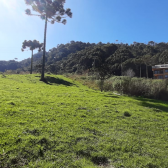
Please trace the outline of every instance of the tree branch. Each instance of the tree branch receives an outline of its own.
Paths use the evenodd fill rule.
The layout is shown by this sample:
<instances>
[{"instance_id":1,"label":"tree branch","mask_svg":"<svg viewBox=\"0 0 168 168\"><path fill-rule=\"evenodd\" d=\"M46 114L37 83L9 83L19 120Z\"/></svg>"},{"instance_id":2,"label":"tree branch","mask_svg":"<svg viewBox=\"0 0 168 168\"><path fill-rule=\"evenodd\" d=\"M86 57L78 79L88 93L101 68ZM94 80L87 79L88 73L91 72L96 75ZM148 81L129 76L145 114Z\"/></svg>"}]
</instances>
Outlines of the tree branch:
<instances>
[{"instance_id":1,"label":"tree branch","mask_svg":"<svg viewBox=\"0 0 168 168\"><path fill-rule=\"evenodd\" d=\"M62 18L67 18L67 16L65 16L63 17L58 14L53 15L56 16L60 16Z\"/></svg>"},{"instance_id":2,"label":"tree branch","mask_svg":"<svg viewBox=\"0 0 168 168\"><path fill-rule=\"evenodd\" d=\"M31 14L29 15L36 16L40 16L42 15Z\"/></svg>"}]
</instances>

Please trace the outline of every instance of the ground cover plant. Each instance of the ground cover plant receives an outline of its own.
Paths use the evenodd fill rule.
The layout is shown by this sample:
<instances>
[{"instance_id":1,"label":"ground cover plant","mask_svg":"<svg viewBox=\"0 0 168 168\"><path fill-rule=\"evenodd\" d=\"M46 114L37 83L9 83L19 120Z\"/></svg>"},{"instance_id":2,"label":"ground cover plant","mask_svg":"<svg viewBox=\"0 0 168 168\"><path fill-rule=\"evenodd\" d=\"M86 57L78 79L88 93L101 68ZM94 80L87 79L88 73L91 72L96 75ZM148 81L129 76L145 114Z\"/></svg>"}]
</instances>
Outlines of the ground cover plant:
<instances>
[{"instance_id":1,"label":"ground cover plant","mask_svg":"<svg viewBox=\"0 0 168 168\"><path fill-rule=\"evenodd\" d=\"M1 74L0 77L0 168L25 167L35 168L40 167L51 168L59 167L78 168L82 167L91 168L101 167L118 168L168 168L168 104L164 102L142 98L133 98L126 96L116 95L110 92L102 92L91 89L73 80L62 76L46 75L46 83L39 81L40 75L36 74L30 75L7 75Z\"/></svg>"}]
</instances>

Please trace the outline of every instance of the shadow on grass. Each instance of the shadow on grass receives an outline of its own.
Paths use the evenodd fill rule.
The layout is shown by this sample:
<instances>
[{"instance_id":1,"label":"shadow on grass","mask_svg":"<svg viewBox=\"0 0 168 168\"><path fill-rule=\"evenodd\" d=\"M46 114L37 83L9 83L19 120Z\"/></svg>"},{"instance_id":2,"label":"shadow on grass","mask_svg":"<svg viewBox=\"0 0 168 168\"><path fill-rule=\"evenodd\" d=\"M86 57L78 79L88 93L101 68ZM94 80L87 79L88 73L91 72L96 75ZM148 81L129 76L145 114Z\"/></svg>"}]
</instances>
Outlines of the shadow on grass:
<instances>
[{"instance_id":1,"label":"shadow on grass","mask_svg":"<svg viewBox=\"0 0 168 168\"><path fill-rule=\"evenodd\" d=\"M162 112L160 111L167 112L168 112L168 102L164 101L157 100L145 98L134 97L134 99L138 100L139 102L140 100L140 105L144 106L145 107L154 108L156 112Z\"/></svg>"},{"instance_id":2,"label":"shadow on grass","mask_svg":"<svg viewBox=\"0 0 168 168\"><path fill-rule=\"evenodd\" d=\"M61 85L61 84L66 86L70 86L74 85L74 84L65 80L58 78L47 76L45 78L45 82L44 80L45 83L50 85L55 84Z\"/></svg>"},{"instance_id":3,"label":"shadow on grass","mask_svg":"<svg viewBox=\"0 0 168 168\"><path fill-rule=\"evenodd\" d=\"M115 95L105 95L105 97L117 98L121 98L119 96Z\"/></svg>"}]
</instances>

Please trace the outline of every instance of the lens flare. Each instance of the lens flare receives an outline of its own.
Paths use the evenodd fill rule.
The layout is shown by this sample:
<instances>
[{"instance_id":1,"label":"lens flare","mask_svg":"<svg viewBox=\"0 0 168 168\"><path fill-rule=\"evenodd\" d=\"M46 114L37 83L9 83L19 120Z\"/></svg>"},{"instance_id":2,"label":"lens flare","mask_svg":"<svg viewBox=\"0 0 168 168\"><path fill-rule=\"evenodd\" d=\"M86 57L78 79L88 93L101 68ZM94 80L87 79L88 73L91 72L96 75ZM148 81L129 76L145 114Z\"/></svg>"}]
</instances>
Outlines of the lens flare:
<instances>
[{"instance_id":1,"label":"lens flare","mask_svg":"<svg viewBox=\"0 0 168 168\"><path fill-rule=\"evenodd\" d=\"M9 9L16 9L17 5L17 0L0 0L0 4L1 4L5 7Z\"/></svg>"}]
</instances>

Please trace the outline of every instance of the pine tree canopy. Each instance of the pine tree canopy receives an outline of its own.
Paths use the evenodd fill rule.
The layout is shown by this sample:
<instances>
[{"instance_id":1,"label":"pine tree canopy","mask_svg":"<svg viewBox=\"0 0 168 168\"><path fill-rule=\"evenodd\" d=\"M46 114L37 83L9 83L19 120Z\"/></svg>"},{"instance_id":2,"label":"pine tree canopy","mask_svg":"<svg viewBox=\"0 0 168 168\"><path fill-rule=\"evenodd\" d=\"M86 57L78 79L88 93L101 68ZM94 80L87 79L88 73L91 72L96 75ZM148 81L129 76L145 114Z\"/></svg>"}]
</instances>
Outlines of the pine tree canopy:
<instances>
[{"instance_id":1,"label":"pine tree canopy","mask_svg":"<svg viewBox=\"0 0 168 168\"><path fill-rule=\"evenodd\" d=\"M32 11L30 9L26 9L25 11L27 15L35 15L41 17L41 19L45 19L45 17L47 17L47 21L53 24L56 22L57 22L61 23L66 24L66 19L65 19L67 16L71 18L72 18L72 14L71 9L67 8L68 9L64 9L65 0L25 0L25 3L28 5L32 6L32 10L38 13L39 14L32 14Z\"/></svg>"}]
</instances>

